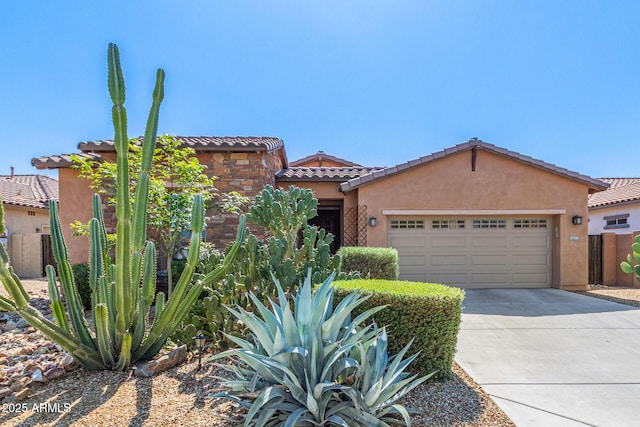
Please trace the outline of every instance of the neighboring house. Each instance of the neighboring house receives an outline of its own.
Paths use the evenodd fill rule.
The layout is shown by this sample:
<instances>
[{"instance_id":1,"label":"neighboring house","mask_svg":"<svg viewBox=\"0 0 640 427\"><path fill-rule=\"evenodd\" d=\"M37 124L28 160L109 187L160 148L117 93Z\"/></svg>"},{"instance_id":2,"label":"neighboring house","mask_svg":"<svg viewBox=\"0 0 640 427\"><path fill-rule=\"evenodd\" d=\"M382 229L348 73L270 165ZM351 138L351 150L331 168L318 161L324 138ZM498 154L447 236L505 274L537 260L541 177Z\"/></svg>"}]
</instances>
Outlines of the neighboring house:
<instances>
[{"instance_id":1,"label":"neighboring house","mask_svg":"<svg viewBox=\"0 0 640 427\"><path fill-rule=\"evenodd\" d=\"M600 178L601 181L608 183L610 187L604 191L590 195L588 203L589 213L589 233L590 237L589 260L589 283L600 284L611 286L640 286L639 282L634 279L634 275L623 273L619 264L626 259L631 250L635 235L640 234L640 178Z\"/></svg>"},{"instance_id":2,"label":"neighboring house","mask_svg":"<svg viewBox=\"0 0 640 427\"><path fill-rule=\"evenodd\" d=\"M588 203L589 213L589 234L594 235L610 232L618 234L626 234L640 230L640 178L600 178L599 180L610 184L609 189L601 192L590 195Z\"/></svg>"},{"instance_id":3,"label":"neighboring house","mask_svg":"<svg viewBox=\"0 0 640 427\"><path fill-rule=\"evenodd\" d=\"M578 218L587 218L587 199L589 194L606 189L609 184L475 139L393 167L367 167L320 152L290 163L287 159L282 141L276 138L235 137L231 138L180 137L186 144L195 148L202 163L208 166L208 173L219 176L217 184L222 191L235 190L252 197L267 184L285 187L292 185L312 189L319 200L318 217L312 221L336 235L336 245L393 246L399 251L400 279L437 282L466 287L554 287L564 289L585 289L587 282L587 224L576 224ZM63 225L77 219L88 221L90 213L87 186L70 167L69 155L34 158L32 162L37 168L59 168L61 214ZM113 157L113 143L108 140L78 145L84 155ZM207 226L208 239L224 237L235 218L224 216ZM86 257L86 242L83 252L76 251L81 245L74 241L71 258Z\"/></svg>"},{"instance_id":4,"label":"neighboring house","mask_svg":"<svg viewBox=\"0 0 640 427\"><path fill-rule=\"evenodd\" d=\"M1 237L3 242L6 246L15 271L18 276L26 278L42 277L47 263L51 261L48 256L48 242L43 240L43 235L49 235L49 215L48 200L53 199L58 200L58 180L42 175L12 175L0 175L0 198L3 204L5 225L5 234Z\"/></svg>"}]
</instances>

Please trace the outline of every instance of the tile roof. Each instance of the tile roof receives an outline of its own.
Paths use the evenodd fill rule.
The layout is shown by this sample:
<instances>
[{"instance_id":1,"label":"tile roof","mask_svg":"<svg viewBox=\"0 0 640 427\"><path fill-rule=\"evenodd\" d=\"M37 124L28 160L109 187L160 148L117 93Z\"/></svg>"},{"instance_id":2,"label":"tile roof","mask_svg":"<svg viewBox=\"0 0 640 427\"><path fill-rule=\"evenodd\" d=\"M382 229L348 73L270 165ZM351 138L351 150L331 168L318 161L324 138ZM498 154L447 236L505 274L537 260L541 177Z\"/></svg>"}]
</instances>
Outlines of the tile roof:
<instances>
[{"instance_id":1,"label":"tile roof","mask_svg":"<svg viewBox=\"0 0 640 427\"><path fill-rule=\"evenodd\" d=\"M280 138L270 137L242 136L226 136L222 137L212 136L202 136L198 137L190 136L176 136L176 138L181 140L185 145L195 149L197 151L263 151L273 151L284 146L283 142ZM115 151L113 140L98 140L100 141L80 142L77 147L84 152ZM143 140L143 137L138 138Z\"/></svg>"},{"instance_id":2,"label":"tile roof","mask_svg":"<svg viewBox=\"0 0 640 427\"><path fill-rule=\"evenodd\" d=\"M546 171L558 175L580 182L589 186L590 191L600 191L608 188L608 184L590 177L554 165L519 153L508 150L480 140L476 138L473 138L468 141L432 154L400 164L382 169L373 171L345 182L340 185L341 191L346 192L380 179L394 175L418 166L427 164L444 157L457 153L474 149L485 150Z\"/></svg>"},{"instance_id":3,"label":"tile roof","mask_svg":"<svg viewBox=\"0 0 640 427\"><path fill-rule=\"evenodd\" d=\"M276 180L281 181L323 181L344 182L357 177L381 168L351 167L290 167L280 170L276 175Z\"/></svg>"},{"instance_id":4,"label":"tile roof","mask_svg":"<svg viewBox=\"0 0 640 427\"><path fill-rule=\"evenodd\" d=\"M284 143L281 139L273 137L237 136L232 137L228 136L223 137L209 136L194 137L190 136L177 136L183 143L199 152L216 151L264 151L271 152L284 147ZM97 141L80 142L77 147L83 152L78 155L92 156L96 160L101 161L101 156L97 153L104 152L111 152L115 151L114 140L99 140ZM31 164L38 169L50 169L63 168L71 166L71 154L62 154L58 155L43 156L32 159Z\"/></svg>"},{"instance_id":5,"label":"tile roof","mask_svg":"<svg viewBox=\"0 0 640 427\"><path fill-rule=\"evenodd\" d=\"M56 179L42 175L20 175L8 176L2 175L0 178L0 198L4 203L12 205L48 209L48 200L53 199L58 200L58 182Z\"/></svg>"},{"instance_id":6,"label":"tile roof","mask_svg":"<svg viewBox=\"0 0 640 427\"><path fill-rule=\"evenodd\" d=\"M610 188L606 190L589 196L588 205L589 209L636 201L640 201L640 178L600 178L600 180L609 184L610 184Z\"/></svg>"},{"instance_id":7,"label":"tile roof","mask_svg":"<svg viewBox=\"0 0 640 427\"><path fill-rule=\"evenodd\" d=\"M43 156L34 158L31 160L31 164L38 169L54 169L70 167L72 165L71 154L59 154L61 155ZM83 157L89 157L97 161L102 161L102 156L98 154L94 153L77 153L78 156Z\"/></svg>"},{"instance_id":8,"label":"tile roof","mask_svg":"<svg viewBox=\"0 0 640 427\"><path fill-rule=\"evenodd\" d=\"M290 162L290 166L299 166L302 164L313 161L317 161L321 166L324 159L341 165L345 167L363 167L363 166L341 158L327 154L322 151L318 151L317 153L313 154L297 160Z\"/></svg>"}]
</instances>

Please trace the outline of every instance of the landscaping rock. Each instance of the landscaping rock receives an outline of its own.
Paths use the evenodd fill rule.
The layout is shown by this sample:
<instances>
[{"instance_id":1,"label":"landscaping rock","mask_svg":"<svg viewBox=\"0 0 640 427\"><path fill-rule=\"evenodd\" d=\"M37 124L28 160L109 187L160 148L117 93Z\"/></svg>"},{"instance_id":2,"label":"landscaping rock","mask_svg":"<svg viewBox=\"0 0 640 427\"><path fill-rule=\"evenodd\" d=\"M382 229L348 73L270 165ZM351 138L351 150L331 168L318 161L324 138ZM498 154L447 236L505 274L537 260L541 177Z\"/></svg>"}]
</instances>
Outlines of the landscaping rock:
<instances>
[{"instance_id":1,"label":"landscaping rock","mask_svg":"<svg viewBox=\"0 0 640 427\"><path fill-rule=\"evenodd\" d=\"M45 382L45 381L42 370L38 368L31 374L31 376L30 377L32 381L37 382Z\"/></svg>"},{"instance_id":2,"label":"landscaping rock","mask_svg":"<svg viewBox=\"0 0 640 427\"><path fill-rule=\"evenodd\" d=\"M151 377L159 373L178 365L186 360L187 356L187 349L186 345L184 345L157 359L139 365L135 370L135 376L142 377Z\"/></svg>"},{"instance_id":3,"label":"landscaping rock","mask_svg":"<svg viewBox=\"0 0 640 427\"><path fill-rule=\"evenodd\" d=\"M0 399L4 399L4 398L12 393L12 391L7 387L2 387L4 388L0 388Z\"/></svg>"},{"instance_id":4,"label":"landscaping rock","mask_svg":"<svg viewBox=\"0 0 640 427\"><path fill-rule=\"evenodd\" d=\"M44 372L44 377L46 381L50 381L61 377L65 375L66 373L65 369L61 367L54 367Z\"/></svg>"},{"instance_id":5,"label":"landscaping rock","mask_svg":"<svg viewBox=\"0 0 640 427\"><path fill-rule=\"evenodd\" d=\"M23 400L29 397L30 391L28 388L25 388L21 390L14 393L15 398L18 402L19 401Z\"/></svg>"}]
</instances>

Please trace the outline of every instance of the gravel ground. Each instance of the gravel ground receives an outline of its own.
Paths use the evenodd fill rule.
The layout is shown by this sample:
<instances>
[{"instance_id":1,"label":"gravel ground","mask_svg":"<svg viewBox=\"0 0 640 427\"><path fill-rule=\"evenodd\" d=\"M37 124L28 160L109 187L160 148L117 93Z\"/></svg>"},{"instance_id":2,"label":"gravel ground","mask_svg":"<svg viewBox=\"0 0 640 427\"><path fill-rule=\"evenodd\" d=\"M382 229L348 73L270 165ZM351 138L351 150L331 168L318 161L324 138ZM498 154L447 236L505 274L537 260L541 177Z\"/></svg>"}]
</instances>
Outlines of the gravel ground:
<instances>
[{"instance_id":1,"label":"gravel ground","mask_svg":"<svg viewBox=\"0 0 640 427\"><path fill-rule=\"evenodd\" d=\"M1 402L0 425L7 426L219 426L233 425L238 419L237 412L229 402L224 400L213 400L207 397L219 390L220 383L212 377L220 374L215 366L205 362L201 371L197 371L197 357L193 357L185 363L153 378L135 378L131 372L95 371L78 370L70 373L65 378L41 385L34 385L29 397L22 401L6 401ZM424 384L415 389L402 400L405 405L418 409L420 413L412 417L413 426L514 426L512 422L483 391L458 365L454 363L452 379L444 383ZM36 295L46 288L46 280L27 281L22 283L29 294ZM4 289L0 285L0 293L5 294Z\"/></svg>"},{"instance_id":2,"label":"gravel ground","mask_svg":"<svg viewBox=\"0 0 640 427\"><path fill-rule=\"evenodd\" d=\"M611 301L635 307L640 307L640 288L597 285L588 285L588 290L585 292L575 292L577 293Z\"/></svg>"}]
</instances>

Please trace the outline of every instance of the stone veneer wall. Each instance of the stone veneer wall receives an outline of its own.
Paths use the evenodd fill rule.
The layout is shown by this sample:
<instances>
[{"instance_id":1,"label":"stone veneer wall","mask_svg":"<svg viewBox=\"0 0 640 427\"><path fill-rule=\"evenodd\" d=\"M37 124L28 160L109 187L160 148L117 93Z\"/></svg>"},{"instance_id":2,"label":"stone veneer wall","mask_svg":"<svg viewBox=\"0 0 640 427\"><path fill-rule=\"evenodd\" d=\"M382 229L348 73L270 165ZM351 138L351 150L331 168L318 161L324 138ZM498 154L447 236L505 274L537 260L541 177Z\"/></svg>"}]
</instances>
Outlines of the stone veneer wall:
<instances>
[{"instance_id":1,"label":"stone veneer wall","mask_svg":"<svg viewBox=\"0 0 640 427\"><path fill-rule=\"evenodd\" d=\"M262 191L266 185L275 185L275 174L284 166L278 152L261 152L229 152L197 153L200 162L206 166L205 173L209 176L216 176L215 186L219 194L236 191L244 196L252 198ZM223 249L227 243L234 239L237 232L238 216L223 212L221 205L223 199L219 196L211 202L212 206L207 210L206 231L206 241L214 243L217 248ZM107 206L103 202L107 232L115 232L116 219L114 206ZM257 237L264 237L264 230L260 229L255 225L251 225L251 230ZM244 206L246 211L249 206Z\"/></svg>"},{"instance_id":2,"label":"stone veneer wall","mask_svg":"<svg viewBox=\"0 0 640 427\"><path fill-rule=\"evenodd\" d=\"M235 191L246 197L253 198L263 190L266 185L275 185L275 174L284 166L278 151L272 152L221 152L199 155L200 161L207 166L206 172L209 176L213 175L218 177L215 184L219 194ZM237 230L238 216L223 212L221 207L222 201L220 196L213 201L207 212L207 218L206 241L215 243L216 247L223 249L228 242L234 239ZM251 231L259 237L264 237L264 230L258 228L254 225L250 225ZM244 206L246 211L249 206Z\"/></svg>"}]
</instances>

